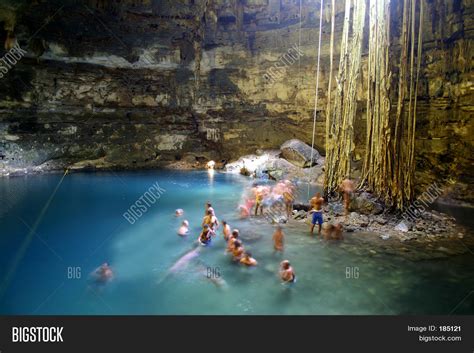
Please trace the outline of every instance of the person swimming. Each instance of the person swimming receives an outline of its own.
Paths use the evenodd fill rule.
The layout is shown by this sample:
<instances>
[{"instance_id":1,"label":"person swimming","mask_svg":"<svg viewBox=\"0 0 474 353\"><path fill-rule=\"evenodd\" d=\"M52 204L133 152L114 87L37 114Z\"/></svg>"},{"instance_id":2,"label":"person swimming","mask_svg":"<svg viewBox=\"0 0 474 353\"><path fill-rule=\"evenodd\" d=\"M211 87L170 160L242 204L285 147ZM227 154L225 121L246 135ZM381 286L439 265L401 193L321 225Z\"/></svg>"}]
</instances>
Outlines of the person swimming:
<instances>
[{"instance_id":1,"label":"person swimming","mask_svg":"<svg viewBox=\"0 0 474 353\"><path fill-rule=\"evenodd\" d=\"M239 235L239 231L238 229L234 229L227 243L227 247L226 251L228 252L232 252L234 248L234 242L238 239Z\"/></svg>"},{"instance_id":2,"label":"person swimming","mask_svg":"<svg viewBox=\"0 0 474 353\"><path fill-rule=\"evenodd\" d=\"M233 255L233 261L240 261L244 253L244 248L240 240L235 240L233 244L232 257Z\"/></svg>"},{"instance_id":3,"label":"person swimming","mask_svg":"<svg viewBox=\"0 0 474 353\"><path fill-rule=\"evenodd\" d=\"M280 267L280 272L279 270L280 277L283 281L285 283L294 283L296 280L296 276L288 260L285 260L281 262Z\"/></svg>"},{"instance_id":4,"label":"person swimming","mask_svg":"<svg viewBox=\"0 0 474 353\"><path fill-rule=\"evenodd\" d=\"M274 243L274 247L275 251L278 251L283 252L284 246L284 235L281 226L278 226L272 237Z\"/></svg>"},{"instance_id":5,"label":"person swimming","mask_svg":"<svg viewBox=\"0 0 474 353\"><path fill-rule=\"evenodd\" d=\"M211 221L213 225L213 230L217 230L219 226L219 222L217 218L215 213L214 208L210 207L209 206L208 211L212 212L211 213Z\"/></svg>"},{"instance_id":6,"label":"person swimming","mask_svg":"<svg viewBox=\"0 0 474 353\"><path fill-rule=\"evenodd\" d=\"M109 281L114 277L113 272L111 268L107 262L105 262L93 272L93 274L97 282L98 282L104 283Z\"/></svg>"},{"instance_id":7,"label":"person swimming","mask_svg":"<svg viewBox=\"0 0 474 353\"><path fill-rule=\"evenodd\" d=\"M240 258L240 263L245 265L248 266L255 266L259 263L251 256L253 255L249 252L245 252L241 259Z\"/></svg>"},{"instance_id":8,"label":"person swimming","mask_svg":"<svg viewBox=\"0 0 474 353\"><path fill-rule=\"evenodd\" d=\"M210 208L212 208L212 203L211 205L210 201L207 201L205 204L205 216L209 215L208 214L209 207Z\"/></svg>"},{"instance_id":9,"label":"person swimming","mask_svg":"<svg viewBox=\"0 0 474 353\"><path fill-rule=\"evenodd\" d=\"M185 236L189 231L189 222L186 220L185 219L182 223L181 227L178 230L178 235L183 236Z\"/></svg>"},{"instance_id":10,"label":"person swimming","mask_svg":"<svg viewBox=\"0 0 474 353\"><path fill-rule=\"evenodd\" d=\"M324 229L323 230L323 236L324 240L343 240L344 238L342 233L343 229L343 228L342 224L338 223L336 224L330 224Z\"/></svg>"},{"instance_id":11,"label":"person swimming","mask_svg":"<svg viewBox=\"0 0 474 353\"><path fill-rule=\"evenodd\" d=\"M178 217L182 216L184 214L184 210L182 209L176 209L175 212L175 216Z\"/></svg>"},{"instance_id":12,"label":"person swimming","mask_svg":"<svg viewBox=\"0 0 474 353\"><path fill-rule=\"evenodd\" d=\"M210 245L212 237L212 232L209 226L207 224L203 226L203 229L198 238L199 243L205 246Z\"/></svg>"},{"instance_id":13,"label":"person swimming","mask_svg":"<svg viewBox=\"0 0 474 353\"><path fill-rule=\"evenodd\" d=\"M229 226L225 220L222 222L223 226L223 234L225 241L227 241L229 240L232 233L230 226Z\"/></svg>"},{"instance_id":14,"label":"person swimming","mask_svg":"<svg viewBox=\"0 0 474 353\"><path fill-rule=\"evenodd\" d=\"M241 218L247 218L251 215L250 214L249 208L244 205L239 205L240 217Z\"/></svg>"}]
</instances>

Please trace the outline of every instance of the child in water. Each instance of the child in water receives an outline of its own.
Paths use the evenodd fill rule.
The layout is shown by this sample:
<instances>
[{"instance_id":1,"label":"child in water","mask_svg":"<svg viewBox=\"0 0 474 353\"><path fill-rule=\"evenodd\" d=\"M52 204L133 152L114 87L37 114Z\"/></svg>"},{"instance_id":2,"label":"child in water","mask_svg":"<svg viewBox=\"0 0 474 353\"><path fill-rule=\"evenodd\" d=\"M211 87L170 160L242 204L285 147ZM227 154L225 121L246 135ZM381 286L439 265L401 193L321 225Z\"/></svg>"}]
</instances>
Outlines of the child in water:
<instances>
[{"instance_id":1,"label":"child in water","mask_svg":"<svg viewBox=\"0 0 474 353\"><path fill-rule=\"evenodd\" d=\"M185 219L182 223L182 224L178 231L178 235L183 236L187 235L187 234L189 231L189 222L186 220Z\"/></svg>"}]
</instances>

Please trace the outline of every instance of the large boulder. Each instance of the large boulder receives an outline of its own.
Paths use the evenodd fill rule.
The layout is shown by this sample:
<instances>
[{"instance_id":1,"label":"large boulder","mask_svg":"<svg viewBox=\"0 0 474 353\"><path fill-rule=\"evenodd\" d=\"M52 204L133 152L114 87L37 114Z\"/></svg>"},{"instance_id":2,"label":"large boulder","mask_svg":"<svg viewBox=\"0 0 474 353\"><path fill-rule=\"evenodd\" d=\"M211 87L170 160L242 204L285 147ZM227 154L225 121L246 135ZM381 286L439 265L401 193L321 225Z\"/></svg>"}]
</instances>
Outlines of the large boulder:
<instances>
[{"instance_id":1,"label":"large boulder","mask_svg":"<svg viewBox=\"0 0 474 353\"><path fill-rule=\"evenodd\" d=\"M349 207L350 211L357 212L361 214L369 215L372 214L377 215L382 213L384 209L383 205L374 197L368 193L364 192L359 195L352 196L351 202Z\"/></svg>"},{"instance_id":2,"label":"large boulder","mask_svg":"<svg viewBox=\"0 0 474 353\"><path fill-rule=\"evenodd\" d=\"M285 159L280 157L281 150L264 150L252 155L247 155L240 158L236 161L229 163L225 165L225 170L230 173L250 175L259 178L268 178L276 180L288 179L290 180L297 179L302 182L321 182L324 175L323 168L325 159L321 156L318 160L318 164L310 168L301 168Z\"/></svg>"},{"instance_id":3,"label":"large boulder","mask_svg":"<svg viewBox=\"0 0 474 353\"><path fill-rule=\"evenodd\" d=\"M320 158L320 154L317 150L312 148L300 140L296 139L292 139L283 143L280 148L282 157L298 167L304 168L313 166L317 164Z\"/></svg>"}]
</instances>

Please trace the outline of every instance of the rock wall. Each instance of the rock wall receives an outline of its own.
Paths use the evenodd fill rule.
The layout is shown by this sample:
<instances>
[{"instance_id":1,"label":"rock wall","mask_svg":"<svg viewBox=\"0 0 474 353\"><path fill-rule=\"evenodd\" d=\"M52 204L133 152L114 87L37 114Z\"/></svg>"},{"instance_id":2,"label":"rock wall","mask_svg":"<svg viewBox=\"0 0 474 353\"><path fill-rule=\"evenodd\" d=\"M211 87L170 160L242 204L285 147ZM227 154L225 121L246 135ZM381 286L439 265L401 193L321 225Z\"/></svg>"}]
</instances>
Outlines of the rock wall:
<instances>
[{"instance_id":1,"label":"rock wall","mask_svg":"<svg viewBox=\"0 0 474 353\"><path fill-rule=\"evenodd\" d=\"M320 1L302 0L300 21L300 2L288 0L136 0L123 1L91 0L82 2L70 1L2 2L0 24L5 30L0 37L4 40L13 21L16 40L29 52L0 82L0 169L23 168L37 165L52 168L89 160L86 164L126 168L155 167L179 160L233 159L261 148L274 148L294 137L311 144L315 86L316 60ZM473 183L473 67L474 1L424 0L423 43L422 67L418 95L417 150L417 181L421 187L435 180L459 173L462 182ZM330 8L328 3L323 9L323 23L319 101L317 112L315 147L324 153L325 112L329 69ZM359 165L365 143L365 74L367 46L365 41L356 121L354 167ZM392 1L392 36L391 53L396 61L399 50L400 1ZM344 3L337 0L334 68L336 73ZM396 104L397 91L393 90L392 103ZM394 67L394 80L398 70Z\"/></svg>"}]
</instances>

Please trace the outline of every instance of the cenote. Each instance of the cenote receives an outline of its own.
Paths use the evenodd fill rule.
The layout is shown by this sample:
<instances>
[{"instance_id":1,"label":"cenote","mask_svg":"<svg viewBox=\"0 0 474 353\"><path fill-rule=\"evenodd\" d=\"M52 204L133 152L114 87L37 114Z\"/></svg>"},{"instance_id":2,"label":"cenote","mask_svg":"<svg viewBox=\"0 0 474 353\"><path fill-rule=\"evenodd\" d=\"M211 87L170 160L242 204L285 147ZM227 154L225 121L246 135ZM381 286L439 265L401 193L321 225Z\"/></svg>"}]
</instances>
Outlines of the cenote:
<instances>
[{"instance_id":1,"label":"cenote","mask_svg":"<svg viewBox=\"0 0 474 353\"><path fill-rule=\"evenodd\" d=\"M62 173L1 179L0 188L3 202L1 211L0 276L2 283L1 314L81 315L158 314L374 314L378 315L409 314L473 314L474 308L471 298L466 298L474 286L474 264L471 253L439 260L413 261L381 252L375 247L376 255L358 241L364 233L347 233L343 243L325 242L309 235L307 225L293 220L283 226L286 238L284 255L274 253L271 237L275 227L263 218L240 219L237 209L242 192L252 181L242 175L202 171L136 171L128 172L71 173L61 181ZM242 240L259 263L255 268L247 268L234 264L224 251L225 245L221 232L211 247L202 247L196 257L174 274L167 275L167 271L183 255L195 248L206 199L211 201L219 219L228 221L231 226L240 229ZM143 193L156 183L165 190L155 204L132 225L121 216ZM114 270L115 278L105 285L95 285L88 275L106 260ZM297 282L291 286L283 285L278 277L278 265L283 258L290 259L297 275ZM175 217L174 210L183 207L191 232L186 238L179 237L176 232L182 219ZM219 273L219 281L208 280L208 267Z\"/></svg>"},{"instance_id":2,"label":"cenote","mask_svg":"<svg viewBox=\"0 0 474 353\"><path fill-rule=\"evenodd\" d=\"M0 315L115 315L165 315L474 315L474 44L474 1L414 0L87 0L0 0ZM210 201L221 225L210 247L200 246L196 239L207 229L203 223L206 201ZM239 231L245 251L222 236L222 220ZM189 234L183 238L176 233L185 219L190 223ZM145 208L142 200L152 188L158 193ZM283 253L279 251L278 226L284 230ZM254 216L256 205L261 205L268 214ZM283 213L273 214L273 205L284 206ZM321 226L321 236L310 235L311 222L316 234ZM249 251L258 264L245 257ZM214 223L211 209L207 225ZM299 341L291 334L287 342Z\"/></svg>"}]
</instances>

